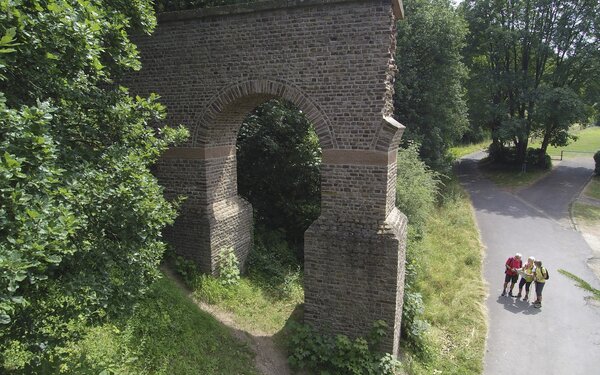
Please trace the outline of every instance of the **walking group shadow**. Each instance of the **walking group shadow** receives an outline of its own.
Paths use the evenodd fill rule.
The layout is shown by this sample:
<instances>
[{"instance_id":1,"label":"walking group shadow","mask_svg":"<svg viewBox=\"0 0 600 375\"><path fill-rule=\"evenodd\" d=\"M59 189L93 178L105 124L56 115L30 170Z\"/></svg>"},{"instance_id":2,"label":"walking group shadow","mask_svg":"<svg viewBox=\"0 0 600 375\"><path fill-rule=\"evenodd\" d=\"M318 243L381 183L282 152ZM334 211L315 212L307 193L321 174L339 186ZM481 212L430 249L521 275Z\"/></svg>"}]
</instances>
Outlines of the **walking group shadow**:
<instances>
[{"instance_id":1,"label":"walking group shadow","mask_svg":"<svg viewBox=\"0 0 600 375\"><path fill-rule=\"evenodd\" d=\"M502 304L506 310L515 314L521 313L525 315L536 315L543 310L539 308L535 308L533 304L527 301L524 301L520 299L515 297L505 296L500 296L497 298L497 302Z\"/></svg>"}]
</instances>

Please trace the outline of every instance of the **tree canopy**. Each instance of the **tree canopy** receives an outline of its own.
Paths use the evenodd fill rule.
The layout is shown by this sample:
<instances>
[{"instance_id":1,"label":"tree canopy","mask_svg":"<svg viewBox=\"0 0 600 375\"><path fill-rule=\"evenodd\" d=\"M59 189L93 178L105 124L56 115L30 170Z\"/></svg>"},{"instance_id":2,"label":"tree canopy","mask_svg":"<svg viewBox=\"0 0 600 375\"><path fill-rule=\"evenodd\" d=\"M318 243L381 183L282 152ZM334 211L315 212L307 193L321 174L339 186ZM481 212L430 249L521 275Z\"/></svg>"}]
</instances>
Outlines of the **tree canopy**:
<instances>
[{"instance_id":1,"label":"tree canopy","mask_svg":"<svg viewBox=\"0 0 600 375\"><path fill-rule=\"evenodd\" d=\"M440 170L448 167L448 149L462 138L468 124L466 115L467 111L463 84L468 74L462 61L461 50L464 46L466 26L462 18L447 0L408 0L404 2L407 18L397 23L398 30L396 60L399 72L396 79L395 106L395 114L400 121L407 126L403 140L413 141L421 145L420 152L421 157L430 167Z\"/></svg>"},{"instance_id":2,"label":"tree canopy","mask_svg":"<svg viewBox=\"0 0 600 375\"><path fill-rule=\"evenodd\" d=\"M515 146L517 161L523 163L526 159L529 138L535 130L540 132L544 140L540 154L544 155L548 144L563 145L568 139L568 126L587 117L584 102L576 99L582 97L587 87L600 79L600 58L600 3L595 0L526 0L522 1L470 0L461 5L468 23L470 31L466 55L472 73L469 84L469 104L472 120L480 126L490 128L496 149L502 149L504 144L511 143ZM569 109L570 113L567 117L551 108Z\"/></svg>"}]
</instances>

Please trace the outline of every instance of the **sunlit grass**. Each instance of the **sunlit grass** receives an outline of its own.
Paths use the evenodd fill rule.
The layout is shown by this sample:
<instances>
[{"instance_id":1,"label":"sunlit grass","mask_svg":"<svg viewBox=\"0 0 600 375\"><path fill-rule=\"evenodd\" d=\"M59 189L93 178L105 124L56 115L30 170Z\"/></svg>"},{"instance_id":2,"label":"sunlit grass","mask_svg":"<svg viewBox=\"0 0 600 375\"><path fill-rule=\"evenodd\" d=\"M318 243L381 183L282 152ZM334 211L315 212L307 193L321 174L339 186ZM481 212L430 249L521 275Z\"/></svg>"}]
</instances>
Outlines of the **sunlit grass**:
<instances>
[{"instance_id":1,"label":"sunlit grass","mask_svg":"<svg viewBox=\"0 0 600 375\"><path fill-rule=\"evenodd\" d=\"M486 150L491 142L490 140L487 140L477 143L465 145L461 145L450 148L450 152L454 159L458 159L462 157L478 151Z\"/></svg>"},{"instance_id":2,"label":"sunlit grass","mask_svg":"<svg viewBox=\"0 0 600 375\"><path fill-rule=\"evenodd\" d=\"M578 221L582 221L588 224L600 224L600 207L595 206L581 203L574 203L573 208L573 213L575 217Z\"/></svg>"},{"instance_id":3,"label":"sunlit grass","mask_svg":"<svg viewBox=\"0 0 600 375\"><path fill-rule=\"evenodd\" d=\"M596 176L591 179L586 188L584 192L584 195L588 197L600 200L600 176Z\"/></svg>"},{"instance_id":4,"label":"sunlit grass","mask_svg":"<svg viewBox=\"0 0 600 375\"><path fill-rule=\"evenodd\" d=\"M55 373L74 374L127 374L170 375L205 374L209 375L234 374L258 375L258 371L254 368L253 355L249 348L232 337L228 329L208 314L200 310L174 282L166 276L153 285L147 296L135 307L131 316L125 320L113 321L102 326L90 329L82 341L68 348L69 358L62 363Z\"/></svg>"},{"instance_id":5,"label":"sunlit grass","mask_svg":"<svg viewBox=\"0 0 600 375\"><path fill-rule=\"evenodd\" d=\"M425 363L412 358L408 363L409 372L418 375L443 374L481 374L483 367L483 360L487 327L484 301L486 293L482 273L483 252L469 199L461 188L455 187L460 193L458 197L439 208L430 218L427 223L423 241L417 250L420 269L418 276L418 287L423 295L425 306L425 317L432 325L426 337L433 354Z\"/></svg>"},{"instance_id":6,"label":"sunlit grass","mask_svg":"<svg viewBox=\"0 0 600 375\"><path fill-rule=\"evenodd\" d=\"M299 281L294 281L290 293L283 295L274 293L268 286L251 277L242 277L237 285L227 286L221 285L218 279L202 276L194 289L194 297L199 300L215 306L221 310L231 313L233 319L240 328L253 332L259 332L272 335L282 330L294 311L303 301L304 296L302 287Z\"/></svg>"},{"instance_id":7,"label":"sunlit grass","mask_svg":"<svg viewBox=\"0 0 600 375\"><path fill-rule=\"evenodd\" d=\"M560 157L562 149L563 150L568 152L563 153L565 158L572 157L577 157L588 156L592 157L594 152L600 150L600 127L590 127L574 133L578 138L578 140L572 142L568 145L563 147L557 147L549 146L547 152L551 156L554 158ZM530 147L537 148L541 146L541 140L536 140L530 143Z\"/></svg>"},{"instance_id":8,"label":"sunlit grass","mask_svg":"<svg viewBox=\"0 0 600 375\"><path fill-rule=\"evenodd\" d=\"M592 293L592 298L593 298L600 301L600 290L593 288L588 282L573 274L565 270L559 268L558 272L570 278L575 281L576 281L576 286L589 292Z\"/></svg>"}]
</instances>

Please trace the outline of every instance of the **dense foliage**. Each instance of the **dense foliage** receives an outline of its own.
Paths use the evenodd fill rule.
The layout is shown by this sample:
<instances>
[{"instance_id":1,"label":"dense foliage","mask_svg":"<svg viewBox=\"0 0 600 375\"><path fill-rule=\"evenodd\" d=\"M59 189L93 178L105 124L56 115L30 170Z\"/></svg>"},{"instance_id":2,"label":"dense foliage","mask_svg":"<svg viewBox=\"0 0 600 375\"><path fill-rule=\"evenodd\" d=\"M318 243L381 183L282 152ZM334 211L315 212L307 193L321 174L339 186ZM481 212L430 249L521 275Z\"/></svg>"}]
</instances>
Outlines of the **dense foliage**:
<instances>
[{"instance_id":1,"label":"dense foliage","mask_svg":"<svg viewBox=\"0 0 600 375\"><path fill-rule=\"evenodd\" d=\"M568 127L576 122L582 122L591 114L589 106L597 102L597 98L589 95L597 90L597 83L600 77L600 3L596 0L530 0L520 1L468 0L461 5L469 26L468 47L465 51L468 63L472 72L469 84L469 107L474 127L491 129L495 149L502 152L506 145L514 145L517 164L526 162L529 139L536 131L543 140L538 162L544 165L547 145L564 146L568 142Z\"/></svg>"},{"instance_id":2,"label":"dense foliage","mask_svg":"<svg viewBox=\"0 0 600 375\"><path fill-rule=\"evenodd\" d=\"M147 125L164 116L164 109L154 98L130 98L126 89L113 84L124 72L140 68L135 47L127 38L130 31L150 32L155 24L151 1L78 1L72 0L30 1L0 1L0 104L0 348L2 369L31 373L46 363L59 361L63 353L61 348L79 337L82 327L119 313L141 294L158 275L157 267L164 248L159 232L175 217L174 206L162 198L162 190L147 169L169 144L184 137L185 131L166 128L159 132Z\"/></svg>"},{"instance_id":3,"label":"dense foliage","mask_svg":"<svg viewBox=\"0 0 600 375\"><path fill-rule=\"evenodd\" d=\"M301 112L288 102L274 100L260 106L246 118L239 132L237 144L238 176L238 192L251 203L255 211L255 220L269 228L284 231L289 243L301 243L306 229L320 214L320 170L321 152L318 138L311 124Z\"/></svg>"},{"instance_id":4,"label":"dense foliage","mask_svg":"<svg viewBox=\"0 0 600 375\"><path fill-rule=\"evenodd\" d=\"M465 22L447 0L405 0L406 19L398 22L398 31L396 57L399 73L396 79L395 114L401 123L407 126L403 139L421 144L420 152L421 158L431 167L437 170L446 170L449 166L449 148L461 139L468 125L466 114L467 110L463 85L467 73L460 52L464 45L466 30Z\"/></svg>"},{"instance_id":5,"label":"dense foliage","mask_svg":"<svg viewBox=\"0 0 600 375\"><path fill-rule=\"evenodd\" d=\"M324 374L371 375L394 375L398 373L400 364L389 354L384 354L377 351L377 347L388 331L386 323L382 321L376 321L369 336L365 338L361 337L352 340L344 335L338 335L332 336L319 334L307 325L293 325L290 341L290 353L289 361L295 368L304 368Z\"/></svg>"},{"instance_id":6,"label":"dense foliage","mask_svg":"<svg viewBox=\"0 0 600 375\"><path fill-rule=\"evenodd\" d=\"M423 319L424 309L423 301L416 282L419 266L416 260L418 256L415 252L418 247L426 221L435 208L440 186L439 174L431 170L419 157L418 146L413 144L407 148L398 150L398 169L396 201L397 207L409 218L409 232L406 259L404 302L401 331L404 341L403 343L419 356L427 355L427 350L424 340L424 334L428 327L428 323Z\"/></svg>"}]
</instances>

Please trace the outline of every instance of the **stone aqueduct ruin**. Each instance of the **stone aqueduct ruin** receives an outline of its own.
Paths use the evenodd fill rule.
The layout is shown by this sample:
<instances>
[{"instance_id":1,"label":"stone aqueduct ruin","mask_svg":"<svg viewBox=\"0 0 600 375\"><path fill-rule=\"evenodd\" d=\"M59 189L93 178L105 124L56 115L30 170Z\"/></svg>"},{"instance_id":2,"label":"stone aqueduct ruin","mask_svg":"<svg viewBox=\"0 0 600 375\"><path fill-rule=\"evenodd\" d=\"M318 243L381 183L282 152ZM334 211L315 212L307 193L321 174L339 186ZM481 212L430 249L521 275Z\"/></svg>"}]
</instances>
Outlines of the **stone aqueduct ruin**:
<instances>
[{"instance_id":1,"label":"stone aqueduct ruin","mask_svg":"<svg viewBox=\"0 0 600 375\"><path fill-rule=\"evenodd\" d=\"M145 95L157 91L169 111L168 123L188 125L191 135L188 143L169 150L156 167L156 173L169 198L187 196L179 217L166 236L177 252L195 261L204 272L215 272L218 252L231 246L243 263L252 245L252 206L237 194L236 158L236 137L243 120L255 107L273 98L290 100L313 122L323 151L321 215L305 233L305 321L325 332L343 333L353 336L368 334L374 320L384 319L391 328L383 348L397 356L403 295L406 219L395 207L397 147L404 127L391 118L394 74L395 22L403 13L401 0L279 0L246 5L159 14L159 26L152 36L134 38L141 52L143 69L125 82L134 93Z\"/></svg>"}]
</instances>

